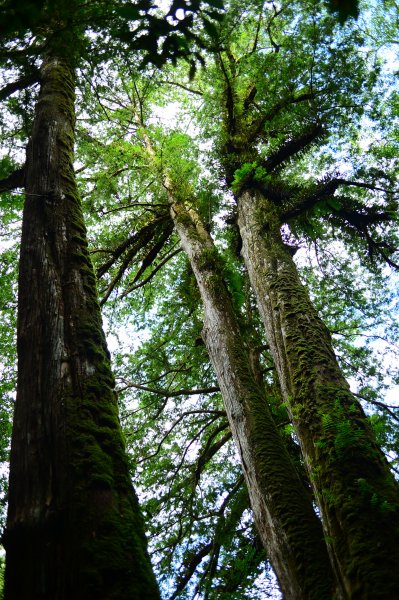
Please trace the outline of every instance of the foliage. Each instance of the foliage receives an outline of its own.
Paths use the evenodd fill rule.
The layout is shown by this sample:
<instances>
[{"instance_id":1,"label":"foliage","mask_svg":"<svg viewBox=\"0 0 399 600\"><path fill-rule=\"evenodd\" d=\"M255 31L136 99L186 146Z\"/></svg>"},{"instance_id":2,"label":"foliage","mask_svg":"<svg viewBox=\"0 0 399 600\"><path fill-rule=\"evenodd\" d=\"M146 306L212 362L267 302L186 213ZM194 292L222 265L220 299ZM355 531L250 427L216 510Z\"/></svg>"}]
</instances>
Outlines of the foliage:
<instances>
[{"instance_id":1,"label":"foliage","mask_svg":"<svg viewBox=\"0 0 399 600\"><path fill-rule=\"evenodd\" d=\"M4 600L4 578L5 564L5 560L3 556L0 556L0 600Z\"/></svg>"},{"instance_id":2,"label":"foliage","mask_svg":"<svg viewBox=\"0 0 399 600\"><path fill-rule=\"evenodd\" d=\"M397 405L385 402L388 387L399 384L397 366L398 334L395 266L396 258L398 104L396 83L379 62L367 62L363 55L364 34L352 19L337 30L335 19L314 2L286 2L282 11L274 4L232 2L222 22L220 2L186 4L173 1L166 20L148 3L82 3L66 10L66 23L52 12L52 3L22 3L7 22L5 51L0 53L5 68L4 88L29 70L34 88L18 88L7 98L1 124L5 153L0 163L0 179L6 178L23 162L20 147L28 138L37 91L34 73L43 50L41 28L50 26L52 34L83 19L91 35L82 35L78 74L77 171L110 343L132 473L146 519L152 555L165 597L261 598L272 589L270 566L258 540L218 388L201 337L202 311L194 277L180 249L169 218L168 193L161 176L167 172L177 192L194 205L218 242L225 277L245 332L257 356L260 375L274 399L273 411L303 477L305 472L294 432L276 391L276 379L242 263L233 203L222 174L227 164L228 183L236 194L250 182L277 199L286 243L292 248L316 306L330 330L343 370L366 408L381 445L398 471ZM14 385L16 246L3 250L0 260L0 295L2 359L1 460L6 461ZM21 197L13 191L0 195L1 235L14 239L18 232ZM355 3L329 3L345 18L356 13ZM161 112L179 106L170 124L162 123ZM342 427L336 442L342 452L350 433ZM193 78L200 56L206 67ZM145 135L151 139L154 157L146 149ZM375 22L381 29L382 17L378 10ZM238 163L232 156L237 147L241 152ZM23 42L24 58L15 59ZM1 11L11 11L11 4L5 3ZM234 128L229 137L226 124Z\"/></svg>"}]
</instances>

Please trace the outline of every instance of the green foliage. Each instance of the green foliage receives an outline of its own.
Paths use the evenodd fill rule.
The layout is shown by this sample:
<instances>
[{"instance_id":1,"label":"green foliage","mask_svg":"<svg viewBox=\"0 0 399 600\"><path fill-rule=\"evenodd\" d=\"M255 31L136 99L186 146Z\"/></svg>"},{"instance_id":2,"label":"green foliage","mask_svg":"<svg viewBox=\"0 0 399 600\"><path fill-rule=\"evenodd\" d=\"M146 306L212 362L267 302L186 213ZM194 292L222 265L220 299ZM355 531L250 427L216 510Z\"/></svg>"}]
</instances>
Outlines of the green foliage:
<instances>
[{"instance_id":1,"label":"green foliage","mask_svg":"<svg viewBox=\"0 0 399 600\"><path fill-rule=\"evenodd\" d=\"M256 166L256 162L252 163L244 163L240 168L236 169L231 187L234 192L237 193L241 191L245 185L247 183L251 182Z\"/></svg>"},{"instance_id":2,"label":"green foliage","mask_svg":"<svg viewBox=\"0 0 399 600\"><path fill-rule=\"evenodd\" d=\"M180 597L187 597L198 584L200 592L216 598L229 593L238 598L246 597L265 557L256 540L251 521L245 513L248 506L234 450L229 439L226 419L219 394L202 392L194 395L186 393L191 389L211 389L216 384L203 345L199 343L201 327L201 312L198 302L189 297L197 294L195 288L185 286L189 273L184 267L181 277L176 278L176 265L162 274L168 283L149 310L134 310L135 326L151 328L151 337L132 355L116 358L118 364L117 379L121 381L125 409L122 413L129 448L134 458L135 471L150 531L151 547L160 558L156 565L162 585L178 587L188 578ZM149 388L148 391L130 388L124 372L129 373L129 380ZM198 571L190 573L190 566L203 550L203 558L198 564ZM231 567L235 562L241 569L233 577ZM182 256L178 261L186 266ZM140 446L134 442L141 439Z\"/></svg>"},{"instance_id":3,"label":"green foliage","mask_svg":"<svg viewBox=\"0 0 399 600\"><path fill-rule=\"evenodd\" d=\"M229 565L235 560L246 569L256 573L251 557L250 527L238 543L233 536L231 549L223 545L218 555L207 547L211 540L218 540L218 512L223 496L233 489L238 472L231 446L225 445L204 464L210 448L224 437L222 414L213 422L213 411L221 411L219 395L168 395L183 390L210 388L215 384L201 339L201 310L192 272L180 254L162 267L147 284L128 294L121 303L114 298L104 312L117 340L119 323L142 339L114 357L124 410L123 417L136 482L140 487L159 576L165 589L182 585L194 557L202 556L179 596L185 597L196 589L205 597L230 597L250 597L251 579L246 586L229 593ZM90 165L82 177L87 192L86 201L95 250L115 248L132 231L139 231L157 209L156 205L168 202L160 180L166 171L181 199L193 204L212 228L222 255L224 276L242 315L252 306L239 261L231 250L234 232L217 213L231 210L231 200L214 196L212 186L204 193L204 180L220 186L221 149L227 138L221 118L221 98L226 86L219 71L210 64L193 82L206 101L204 113L198 112L196 103L184 97L181 86L163 88L152 72L151 83L131 73L139 94L129 82L129 74L109 78L120 82L117 94L110 83L103 89L96 85L98 96L107 107L107 119L89 91L92 104L90 130L101 120L102 136L81 137L81 163ZM314 169L319 180L335 161L329 162L340 137L345 138L349 115L344 99L353 94L350 118L355 127L361 116L361 103L371 89L367 68L356 53L357 34L350 32L349 26L338 35L328 16L319 33L310 19L290 30L289 22L295 10L289 8L279 30L277 17L272 20L271 38L282 46L278 53L249 52L258 20L244 19L238 10L234 23L232 47L233 55L239 58L239 68L224 58L239 101L236 114L243 131L272 111L277 98L283 106L264 127L257 141L256 155L251 156L245 134L235 135L233 143L243 145L242 157L232 173L236 194L248 183L263 186L285 211L316 190L318 181L308 179ZM359 391L371 399L381 398L384 392L382 359L376 369L374 345L361 343L364 324L370 341L389 309L387 286L375 273L366 276L365 266L354 264L351 256L338 259L329 216L346 204L342 198L331 196L322 199L304 219L290 222L285 232L287 244L301 244L300 259L304 279L332 331L347 377L358 377ZM329 139L317 139L308 151L295 153L274 172L267 171L268 157L273 156L308 123L318 113L332 131ZM148 120L153 104L167 106L169 98L184 105L172 129L152 124L146 128L156 154L155 163L143 152L142 133L133 130L132 105ZM342 460L358 442L361 433L339 416L324 424L334 438L336 453ZM212 138L212 146L203 153L187 126L186 113L197 113L203 134ZM311 76L321 92L314 102L284 102L308 92ZM286 429L287 439L292 440L292 426L287 423L287 412L276 403L274 410ZM254 103L242 108L250 93L252 76L258 84ZM100 227L102 215L114 207L116 216ZM117 274L112 269L100 280L100 288ZM317 257L311 249L307 255L307 240L317 241ZM120 294L124 292L130 276L120 280ZM137 273L136 256L127 269ZM112 204L109 194L116 193L117 203ZM164 78L173 79L173 71L167 70ZM205 177L201 177L202 164L208 168ZM371 193L363 191L365 205ZM90 177L96 181L96 188L88 181ZM262 368L270 367L262 357ZM197 482L199 464L203 469ZM112 177L120 169L127 169Z\"/></svg>"},{"instance_id":4,"label":"green foliage","mask_svg":"<svg viewBox=\"0 0 399 600\"><path fill-rule=\"evenodd\" d=\"M328 6L330 11L337 14L338 18L341 23L345 23L346 20L351 17L357 18L359 15L359 4L358 0L328 0Z\"/></svg>"},{"instance_id":5,"label":"green foliage","mask_svg":"<svg viewBox=\"0 0 399 600\"><path fill-rule=\"evenodd\" d=\"M3 2L0 11L0 19L1 25L0 30L1 34L15 34L23 35L26 31L34 28L38 23L42 15L42 11L45 4L45 0L24 0L17 5L10 1Z\"/></svg>"},{"instance_id":6,"label":"green foliage","mask_svg":"<svg viewBox=\"0 0 399 600\"><path fill-rule=\"evenodd\" d=\"M346 23L340 28L319 2L286 2L281 13L271 4L231 2L223 22L220 0L208 4L172 2L167 20L145 0L139 3L72 3L66 21L91 25L95 34L83 39L78 74L77 171L104 310L110 340L130 463L145 513L151 548L165 595L177 589L180 598L262 598L266 592L261 574L268 570L267 558L259 545L217 385L201 339L202 309L193 274L178 246L169 218L168 176L180 201L194 207L217 241L223 274L237 310L245 337L259 352L259 372L268 386L273 384L273 372L259 325L259 318L240 259L237 229L226 214L234 212L222 173L226 169L231 190L237 195L247 186L260 187L275 203L281 218L285 243L300 247L297 257L303 279L318 310L331 331L341 367L364 402L377 437L398 473L399 442L397 409L384 403L387 386L399 383L396 279L385 270L384 254L395 261L397 208L398 94L378 63L364 61L363 35L348 15L355 15L354 3L333 3ZM12 247L0 256L0 298L2 359L0 459L6 463L15 380L15 306L16 250ZM22 163L17 146L27 141L37 91L19 91L7 101L1 123L6 153L0 160L0 180ZM38 63L43 38L37 27L40 20L56 35L62 25L53 14L40 12L41 5L23 2L18 8L6 2L0 9L12 17L3 26L7 35L35 30L37 42L9 41L7 48L14 53L22 42L30 60L15 63L18 74ZM363 436L337 409L336 416L321 415L325 433L333 438L336 454L342 461ZM22 198L14 192L0 196L1 236L8 240L18 232ZM272 409L303 477L303 464L285 406L271 393ZM390 512L385 498L359 480L359 490L374 509ZM321 186L344 175L370 187L345 186L316 198ZM162 111L173 103L181 106L167 127L162 121ZM155 157L146 150L143 132L150 138ZM107 483L107 466L95 476ZM326 503L333 505L335 495L325 490ZM201 56L207 69L195 72ZM191 82L187 79L186 62L191 66ZM178 9L185 11L182 20L175 19ZM321 122L323 131L312 134ZM4 503L6 483L0 491Z\"/></svg>"},{"instance_id":7,"label":"green foliage","mask_svg":"<svg viewBox=\"0 0 399 600\"><path fill-rule=\"evenodd\" d=\"M1 372L0 393L0 464L1 468L0 479L0 528L4 529L6 503L8 484L8 460L16 383L16 267L19 248L15 245L13 247L0 253L0 345L1 349L0 368ZM9 228L14 224L6 217L1 228L2 238L6 231L9 236L13 235Z\"/></svg>"},{"instance_id":8,"label":"green foliage","mask_svg":"<svg viewBox=\"0 0 399 600\"><path fill-rule=\"evenodd\" d=\"M0 556L0 600L4 600L4 580L5 564L5 560L4 556Z\"/></svg>"}]
</instances>

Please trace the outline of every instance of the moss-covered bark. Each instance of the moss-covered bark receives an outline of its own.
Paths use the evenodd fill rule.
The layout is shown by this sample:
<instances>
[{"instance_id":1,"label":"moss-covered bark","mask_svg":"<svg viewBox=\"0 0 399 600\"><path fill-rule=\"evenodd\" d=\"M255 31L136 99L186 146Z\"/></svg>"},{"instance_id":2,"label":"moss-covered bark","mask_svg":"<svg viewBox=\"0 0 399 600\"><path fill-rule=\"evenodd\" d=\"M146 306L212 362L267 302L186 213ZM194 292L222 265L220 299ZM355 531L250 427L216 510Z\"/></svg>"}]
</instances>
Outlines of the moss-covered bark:
<instances>
[{"instance_id":1,"label":"moss-covered bark","mask_svg":"<svg viewBox=\"0 0 399 600\"><path fill-rule=\"evenodd\" d=\"M140 510L131 484L118 417L117 403L96 293L96 283L87 248L86 234L73 169L74 119L74 70L65 56L53 51L44 59L41 71L41 87L26 163L26 191L20 259L18 324L18 391L12 440L8 521L4 542L7 553L5 596L7 600L85 600L156 599L159 594L148 557ZM59 41L58 48L66 47Z\"/></svg>"},{"instance_id":2,"label":"moss-covered bark","mask_svg":"<svg viewBox=\"0 0 399 600\"><path fill-rule=\"evenodd\" d=\"M334 564L350 598L389 600L397 596L399 585L399 490L383 454L378 447L359 403L351 393L336 361L329 332L320 319L300 281L294 261L281 240L279 216L274 205L257 190L246 190L238 200L239 224L243 245L242 252L265 326L267 337L278 373L282 391L294 423L321 511L326 534Z\"/></svg>"},{"instance_id":3,"label":"moss-covered bark","mask_svg":"<svg viewBox=\"0 0 399 600\"><path fill-rule=\"evenodd\" d=\"M203 336L218 379L235 442L238 449L258 530L278 577L284 596L288 600L330 599L342 597L336 589L320 522L314 511L308 496L289 457L281 437L276 427L263 391L256 381L251 368L248 350L241 335L228 292L223 279L216 248L196 213L172 200L171 212L184 249L188 256L199 287L204 307L204 323Z\"/></svg>"}]
</instances>

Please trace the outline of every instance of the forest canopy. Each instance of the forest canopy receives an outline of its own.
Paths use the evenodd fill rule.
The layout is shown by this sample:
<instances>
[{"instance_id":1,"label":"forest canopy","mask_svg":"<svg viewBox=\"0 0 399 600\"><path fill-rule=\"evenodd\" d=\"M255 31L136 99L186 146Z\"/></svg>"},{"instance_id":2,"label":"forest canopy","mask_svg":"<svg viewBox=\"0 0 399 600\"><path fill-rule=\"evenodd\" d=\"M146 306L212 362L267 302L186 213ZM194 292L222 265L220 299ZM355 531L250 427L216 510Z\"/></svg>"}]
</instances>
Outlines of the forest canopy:
<instances>
[{"instance_id":1,"label":"forest canopy","mask_svg":"<svg viewBox=\"0 0 399 600\"><path fill-rule=\"evenodd\" d=\"M396 2L324 2L308 0L205 2L175 0L167 8L147 2L52 2L1 3L1 65L0 244L1 434L0 438L2 523L11 564L20 539L17 502L40 502L49 548L59 534L49 516L64 515L66 502L77 502L67 523L87 525L82 514L90 501L102 508L90 513L81 561L91 554L87 573L79 573L67 585L90 581L82 590L103 589L117 572L124 583L127 566L108 530L116 531L141 567L128 597L120 590L107 597L158 598L141 529L145 529L151 562L162 598L392 598L398 584L396 570L399 531L398 458L398 249L398 7ZM52 447L37 493L29 477L12 496L13 476L8 490L8 467L17 375L20 407L32 378L31 392L38 403L26 422L34 423L33 464ZM115 557L110 568L102 555L96 578L96 536ZM116 513L133 515L119 525L104 498L112 493ZM37 346L25 337L34 318L41 328ZM81 480L67 492L70 456ZM12 448L26 444L17 415ZM128 472L137 492L142 518L129 494ZM56 142L51 142L52 121L59 123L67 115ZM7 600L17 598L9 566L10 582ZM58 429L67 432L63 443L52 441ZM59 364L44 386L46 368ZM52 491L40 489L50 476ZM139 531L129 547L131 529ZM107 340L103 338L99 305Z\"/></svg>"}]
</instances>

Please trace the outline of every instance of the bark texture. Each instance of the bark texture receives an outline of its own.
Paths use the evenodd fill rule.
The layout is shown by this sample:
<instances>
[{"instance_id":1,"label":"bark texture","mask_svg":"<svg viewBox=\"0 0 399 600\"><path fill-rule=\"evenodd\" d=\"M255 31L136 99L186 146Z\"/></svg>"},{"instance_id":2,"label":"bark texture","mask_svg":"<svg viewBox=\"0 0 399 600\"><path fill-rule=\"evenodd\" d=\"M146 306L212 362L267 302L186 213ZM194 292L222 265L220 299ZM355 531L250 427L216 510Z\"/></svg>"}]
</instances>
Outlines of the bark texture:
<instances>
[{"instance_id":1,"label":"bark texture","mask_svg":"<svg viewBox=\"0 0 399 600\"><path fill-rule=\"evenodd\" d=\"M96 293L96 283L87 249L86 234L73 171L74 115L74 70L65 58L54 53L44 60L41 70L41 90L28 149L25 174L26 199L23 218L19 282L18 343L18 391L12 440L8 520L4 541L7 553L5 600L83 600L156 599L159 594L151 568L138 503L131 484L118 417L117 403Z\"/></svg>"},{"instance_id":2,"label":"bark texture","mask_svg":"<svg viewBox=\"0 0 399 600\"><path fill-rule=\"evenodd\" d=\"M238 221L243 244L242 252L256 297L279 378L284 399L289 408L309 471L322 518L333 562L350 599L391 599L397 596L399 587L399 490L383 454L377 445L361 406L351 393L336 361L329 332L320 319L300 281L295 264L280 235L280 220L275 205L256 190L247 190L238 198Z\"/></svg>"},{"instance_id":3,"label":"bark texture","mask_svg":"<svg viewBox=\"0 0 399 600\"><path fill-rule=\"evenodd\" d=\"M203 337L219 382L234 439L238 449L258 530L278 577L285 600L318 600L342 597L333 590L335 583L320 523L313 509L306 491L291 461L275 424L263 391L257 383L251 370L249 355L240 331L223 277L216 249L211 238L192 209L186 209L182 203L172 202L171 212L184 249L188 256L200 290L204 308L204 322Z\"/></svg>"}]
</instances>

